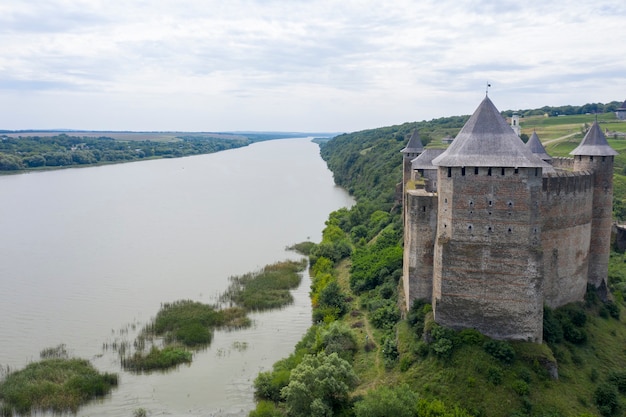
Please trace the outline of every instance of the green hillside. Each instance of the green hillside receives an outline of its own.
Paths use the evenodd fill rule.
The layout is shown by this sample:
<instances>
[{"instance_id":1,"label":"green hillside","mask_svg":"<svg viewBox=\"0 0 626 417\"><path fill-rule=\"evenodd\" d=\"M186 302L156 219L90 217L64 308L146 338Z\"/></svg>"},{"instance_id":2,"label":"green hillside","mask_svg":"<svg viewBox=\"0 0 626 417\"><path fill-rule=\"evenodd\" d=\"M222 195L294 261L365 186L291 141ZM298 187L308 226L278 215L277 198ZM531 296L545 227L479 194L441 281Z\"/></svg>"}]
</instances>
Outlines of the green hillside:
<instances>
[{"instance_id":1,"label":"green hillside","mask_svg":"<svg viewBox=\"0 0 626 417\"><path fill-rule=\"evenodd\" d=\"M626 318L622 312L623 294L626 289L626 259L623 254L612 253L609 282L615 301L604 305L591 290L584 302L544 312L544 344L514 343L491 340L472 330L456 332L433 323L429 304L415 304L410 312L401 310L402 236L401 209L397 203L396 185L401 179L401 151L413 129L418 128L426 146L442 146L441 138L457 133L468 117L454 117L388 127L338 136L321 147L321 154L334 174L336 182L351 191L358 203L350 209L342 209L330 214L320 243L310 248L312 284L311 291L314 324L290 357L276 363L272 371L260 374L255 383L258 406L252 416L531 416L623 415L626 410ZM581 138L585 127L596 117L583 115L535 119L522 118L522 129L536 129L539 136L555 139L552 155L566 155ZM611 145L620 152L616 166L616 201L623 201L625 193L618 190L623 176L623 139L610 139ZM609 124L614 131L626 125L613 120Z\"/></svg>"}]
</instances>

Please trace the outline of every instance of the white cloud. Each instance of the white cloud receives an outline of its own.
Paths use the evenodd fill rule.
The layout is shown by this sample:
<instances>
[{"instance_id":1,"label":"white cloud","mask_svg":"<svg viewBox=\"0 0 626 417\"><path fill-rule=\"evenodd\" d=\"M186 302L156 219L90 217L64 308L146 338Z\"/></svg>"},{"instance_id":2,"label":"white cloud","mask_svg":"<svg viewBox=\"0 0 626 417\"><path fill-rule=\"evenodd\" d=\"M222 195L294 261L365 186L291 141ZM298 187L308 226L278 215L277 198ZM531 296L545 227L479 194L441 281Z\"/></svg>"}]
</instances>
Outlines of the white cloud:
<instances>
[{"instance_id":1,"label":"white cloud","mask_svg":"<svg viewBox=\"0 0 626 417\"><path fill-rule=\"evenodd\" d=\"M319 130L348 131L471 112L483 96L486 81L493 83L490 95L500 109L624 100L626 89L626 58L618 47L625 34L626 5L610 0L586 4L574 1L427 1L233 0L226 2L214 0L114 1L86 0L7 0L0 4L0 90L4 98L0 105L0 129L65 127L97 129L170 130Z\"/></svg>"}]
</instances>

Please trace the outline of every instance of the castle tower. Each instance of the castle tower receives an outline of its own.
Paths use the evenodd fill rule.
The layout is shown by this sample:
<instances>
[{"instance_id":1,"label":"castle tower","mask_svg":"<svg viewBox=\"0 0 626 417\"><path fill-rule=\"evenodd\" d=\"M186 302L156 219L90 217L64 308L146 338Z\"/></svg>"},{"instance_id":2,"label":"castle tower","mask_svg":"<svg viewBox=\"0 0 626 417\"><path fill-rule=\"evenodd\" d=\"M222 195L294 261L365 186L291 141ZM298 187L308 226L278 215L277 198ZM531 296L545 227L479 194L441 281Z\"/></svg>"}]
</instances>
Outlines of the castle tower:
<instances>
[{"instance_id":1,"label":"castle tower","mask_svg":"<svg viewBox=\"0 0 626 417\"><path fill-rule=\"evenodd\" d=\"M411 161L417 157L422 153L424 149L417 129L415 129L412 134L405 148L400 151L403 153L403 191L406 184L411 178L412 170L411 165Z\"/></svg>"},{"instance_id":2,"label":"castle tower","mask_svg":"<svg viewBox=\"0 0 626 417\"><path fill-rule=\"evenodd\" d=\"M618 154L608 143L596 120L577 148L569 153L574 156L574 171L581 171L585 170L593 172L592 230L589 253L588 274L588 282L597 288L601 297L606 301L608 297L607 280L610 249L610 240L612 224L613 169L614 156Z\"/></svg>"},{"instance_id":3,"label":"castle tower","mask_svg":"<svg viewBox=\"0 0 626 417\"><path fill-rule=\"evenodd\" d=\"M520 119L519 115L514 113L511 118L511 127L517 136L520 137L521 135L521 129L519 123L519 119Z\"/></svg>"},{"instance_id":4,"label":"castle tower","mask_svg":"<svg viewBox=\"0 0 626 417\"><path fill-rule=\"evenodd\" d=\"M528 149L503 118L489 98L485 98L445 152L432 161L438 168L438 214L433 263L433 310L436 323L457 329L473 328L493 338L525 340L541 342L543 309L542 284L543 258L541 248L541 230L540 207L542 184L542 170L546 164Z\"/></svg>"},{"instance_id":5,"label":"castle tower","mask_svg":"<svg viewBox=\"0 0 626 417\"><path fill-rule=\"evenodd\" d=\"M534 130L533 133L526 144L530 151L542 160L549 163L553 159L546 151L538 136Z\"/></svg>"}]
</instances>

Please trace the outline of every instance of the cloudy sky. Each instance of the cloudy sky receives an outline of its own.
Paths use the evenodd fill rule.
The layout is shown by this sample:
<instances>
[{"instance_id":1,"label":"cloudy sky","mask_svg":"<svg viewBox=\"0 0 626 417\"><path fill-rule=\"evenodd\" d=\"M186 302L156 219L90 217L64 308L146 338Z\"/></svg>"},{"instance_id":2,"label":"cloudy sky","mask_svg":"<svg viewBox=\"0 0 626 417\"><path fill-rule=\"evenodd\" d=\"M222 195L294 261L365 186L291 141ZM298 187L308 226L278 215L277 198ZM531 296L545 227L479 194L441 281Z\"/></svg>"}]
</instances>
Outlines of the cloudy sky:
<instances>
[{"instance_id":1,"label":"cloudy sky","mask_svg":"<svg viewBox=\"0 0 626 417\"><path fill-rule=\"evenodd\" d=\"M575 1L559 0L391 0L3 0L0 4L0 129L59 128L102 130L174 130L199 131L258 130L347 132L439 117L472 113L484 96L487 81L491 83L489 95L500 110L626 100L626 2L622 0Z\"/></svg>"}]
</instances>

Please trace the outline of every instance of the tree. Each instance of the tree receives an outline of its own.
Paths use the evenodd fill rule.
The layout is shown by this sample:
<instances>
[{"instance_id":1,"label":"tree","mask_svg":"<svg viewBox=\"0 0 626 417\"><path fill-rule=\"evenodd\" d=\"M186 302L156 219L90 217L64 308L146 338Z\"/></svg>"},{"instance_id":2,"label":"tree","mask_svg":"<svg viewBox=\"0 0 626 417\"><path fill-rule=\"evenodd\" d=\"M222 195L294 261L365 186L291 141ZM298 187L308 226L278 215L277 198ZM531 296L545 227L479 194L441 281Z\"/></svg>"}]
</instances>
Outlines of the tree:
<instances>
[{"instance_id":1,"label":"tree","mask_svg":"<svg viewBox=\"0 0 626 417\"><path fill-rule=\"evenodd\" d=\"M327 355L322 351L316 355L306 355L301 362L291 373L289 385L282 389L282 395L285 400L288 415L292 417L314 417L331 416L348 404L348 395L350 391L357 384L357 377L351 365L334 353Z\"/></svg>"}]
</instances>

